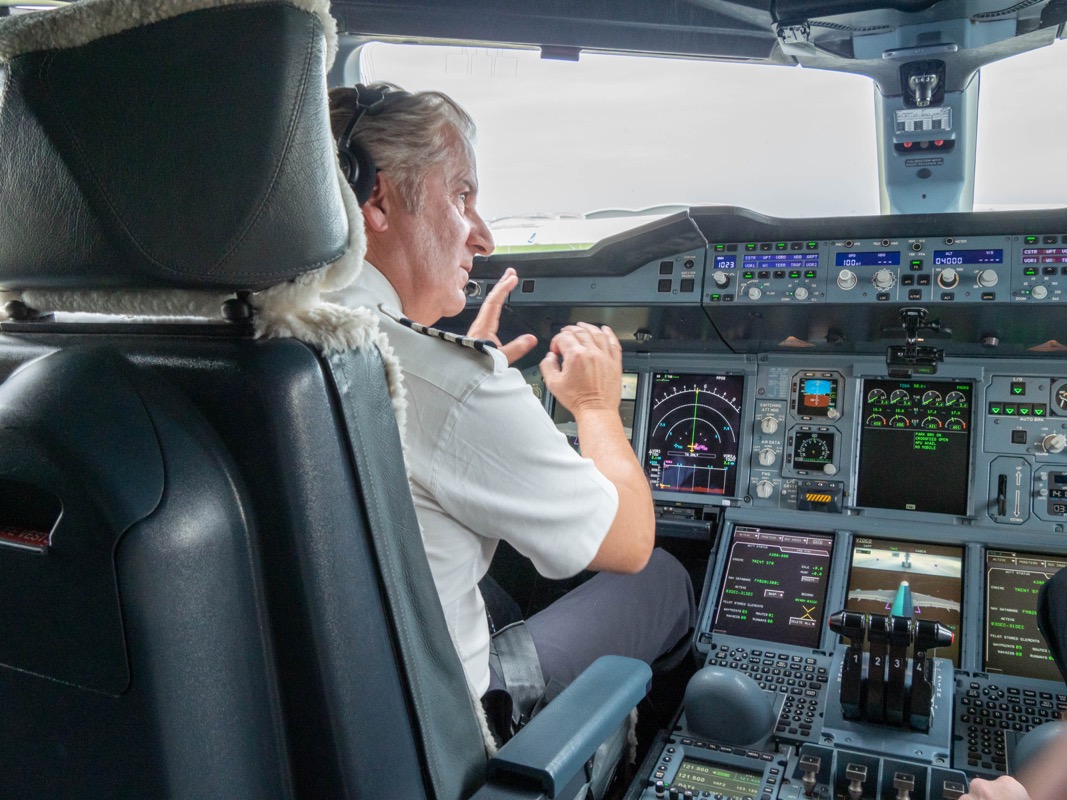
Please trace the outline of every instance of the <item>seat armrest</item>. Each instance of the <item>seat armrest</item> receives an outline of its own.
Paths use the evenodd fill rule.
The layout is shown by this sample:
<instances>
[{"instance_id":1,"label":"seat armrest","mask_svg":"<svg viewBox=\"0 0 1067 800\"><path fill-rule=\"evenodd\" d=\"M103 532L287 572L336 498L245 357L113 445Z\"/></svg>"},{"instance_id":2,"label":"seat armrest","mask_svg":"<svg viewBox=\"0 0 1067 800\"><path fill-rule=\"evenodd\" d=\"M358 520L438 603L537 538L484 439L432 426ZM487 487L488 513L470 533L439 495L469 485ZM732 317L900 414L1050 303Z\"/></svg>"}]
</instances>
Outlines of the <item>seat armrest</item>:
<instances>
[{"instance_id":1,"label":"seat armrest","mask_svg":"<svg viewBox=\"0 0 1067 800\"><path fill-rule=\"evenodd\" d=\"M601 656L536 716L488 762L487 782L539 790L552 799L567 787L599 747L618 727L648 692L652 675L650 667L642 661L620 656Z\"/></svg>"}]
</instances>

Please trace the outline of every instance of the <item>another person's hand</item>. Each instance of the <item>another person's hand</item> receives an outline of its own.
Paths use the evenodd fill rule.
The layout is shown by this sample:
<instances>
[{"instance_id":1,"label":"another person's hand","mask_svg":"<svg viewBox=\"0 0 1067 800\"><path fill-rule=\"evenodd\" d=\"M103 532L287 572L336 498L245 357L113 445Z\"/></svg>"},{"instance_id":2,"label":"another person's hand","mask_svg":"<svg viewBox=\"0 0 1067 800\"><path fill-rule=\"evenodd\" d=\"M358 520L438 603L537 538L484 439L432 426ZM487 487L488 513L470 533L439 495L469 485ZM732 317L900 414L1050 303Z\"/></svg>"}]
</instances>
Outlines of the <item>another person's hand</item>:
<instances>
[{"instance_id":1,"label":"another person's hand","mask_svg":"<svg viewBox=\"0 0 1067 800\"><path fill-rule=\"evenodd\" d=\"M962 796L960 800L1031 800L1025 788L1016 779L1009 776L1002 776L993 781L977 778L971 780L968 793Z\"/></svg>"},{"instance_id":2,"label":"another person's hand","mask_svg":"<svg viewBox=\"0 0 1067 800\"><path fill-rule=\"evenodd\" d=\"M622 348L614 332L607 326L600 327L581 322L564 327L550 342L549 352L541 362L541 370L547 387L556 399L575 415L587 410L609 410L617 413L621 397Z\"/></svg>"},{"instance_id":3,"label":"another person's hand","mask_svg":"<svg viewBox=\"0 0 1067 800\"><path fill-rule=\"evenodd\" d=\"M496 343L511 365L533 349L537 343L537 338L531 334L523 334L507 344L502 344L497 335L501 313L508 294L517 286L519 279L514 269L508 268L500 279L486 297L475 319L467 332L468 337L490 340Z\"/></svg>"}]
</instances>

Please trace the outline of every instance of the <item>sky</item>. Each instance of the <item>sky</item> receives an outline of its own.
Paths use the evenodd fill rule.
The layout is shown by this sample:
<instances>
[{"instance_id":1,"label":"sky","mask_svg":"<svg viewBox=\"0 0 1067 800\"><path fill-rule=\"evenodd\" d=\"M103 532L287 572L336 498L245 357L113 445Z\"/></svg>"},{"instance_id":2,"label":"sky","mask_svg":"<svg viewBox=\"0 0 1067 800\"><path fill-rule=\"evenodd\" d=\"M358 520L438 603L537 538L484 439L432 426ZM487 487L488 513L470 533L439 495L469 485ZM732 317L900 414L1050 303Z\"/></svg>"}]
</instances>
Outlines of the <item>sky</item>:
<instances>
[{"instance_id":1,"label":"sky","mask_svg":"<svg viewBox=\"0 0 1067 800\"><path fill-rule=\"evenodd\" d=\"M447 92L469 111L478 124L479 210L488 219L539 212L581 213L610 208L639 209L660 204L730 204L777 216L831 216L879 213L875 133L875 89L866 77L790 67L585 54L578 63L542 60L536 51L373 44L364 49L360 65L364 80L388 80L410 90L437 89ZM1067 205L1067 172L1063 158L1067 113L1061 90L1067 83L1067 44L1059 44L984 68L982 75L975 207L1018 205Z\"/></svg>"}]
</instances>

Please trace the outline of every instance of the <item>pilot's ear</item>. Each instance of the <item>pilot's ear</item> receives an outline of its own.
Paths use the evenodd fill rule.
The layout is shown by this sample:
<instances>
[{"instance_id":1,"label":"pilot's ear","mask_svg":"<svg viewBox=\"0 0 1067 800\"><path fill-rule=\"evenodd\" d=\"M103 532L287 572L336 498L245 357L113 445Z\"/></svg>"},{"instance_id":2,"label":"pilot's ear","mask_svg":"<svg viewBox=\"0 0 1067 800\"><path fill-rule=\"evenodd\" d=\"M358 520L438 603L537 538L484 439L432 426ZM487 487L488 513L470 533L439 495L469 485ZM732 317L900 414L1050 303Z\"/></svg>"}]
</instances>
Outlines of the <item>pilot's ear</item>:
<instances>
[{"instance_id":1,"label":"pilot's ear","mask_svg":"<svg viewBox=\"0 0 1067 800\"><path fill-rule=\"evenodd\" d=\"M369 232L382 233L388 229L388 218L395 202L395 189L382 173L378 173L375 178L374 186L370 196L361 209L363 213L366 228Z\"/></svg>"}]
</instances>

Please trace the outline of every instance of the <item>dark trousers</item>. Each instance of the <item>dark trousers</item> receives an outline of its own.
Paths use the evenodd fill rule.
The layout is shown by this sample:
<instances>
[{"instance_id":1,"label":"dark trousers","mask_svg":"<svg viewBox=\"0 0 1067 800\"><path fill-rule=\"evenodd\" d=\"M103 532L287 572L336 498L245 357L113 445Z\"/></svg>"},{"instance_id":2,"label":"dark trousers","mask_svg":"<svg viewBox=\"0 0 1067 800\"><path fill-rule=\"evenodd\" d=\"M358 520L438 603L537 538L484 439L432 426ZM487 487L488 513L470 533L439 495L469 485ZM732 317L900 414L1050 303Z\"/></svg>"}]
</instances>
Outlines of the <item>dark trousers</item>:
<instances>
[{"instance_id":1,"label":"dark trousers","mask_svg":"<svg viewBox=\"0 0 1067 800\"><path fill-rule=\"evenodd\" d=\"M601 655L623 655L644 661L657 669L668 669L681 661L688 649L689 635L695 623L695 604L692 586L686 569L667 552L656 548L643 571L630 575L599 573L525 622L533 640L546 684L550 682L566 686ZM504 688L500 676L492 673L491 689Z\"/></svg>"}]
</instances>

